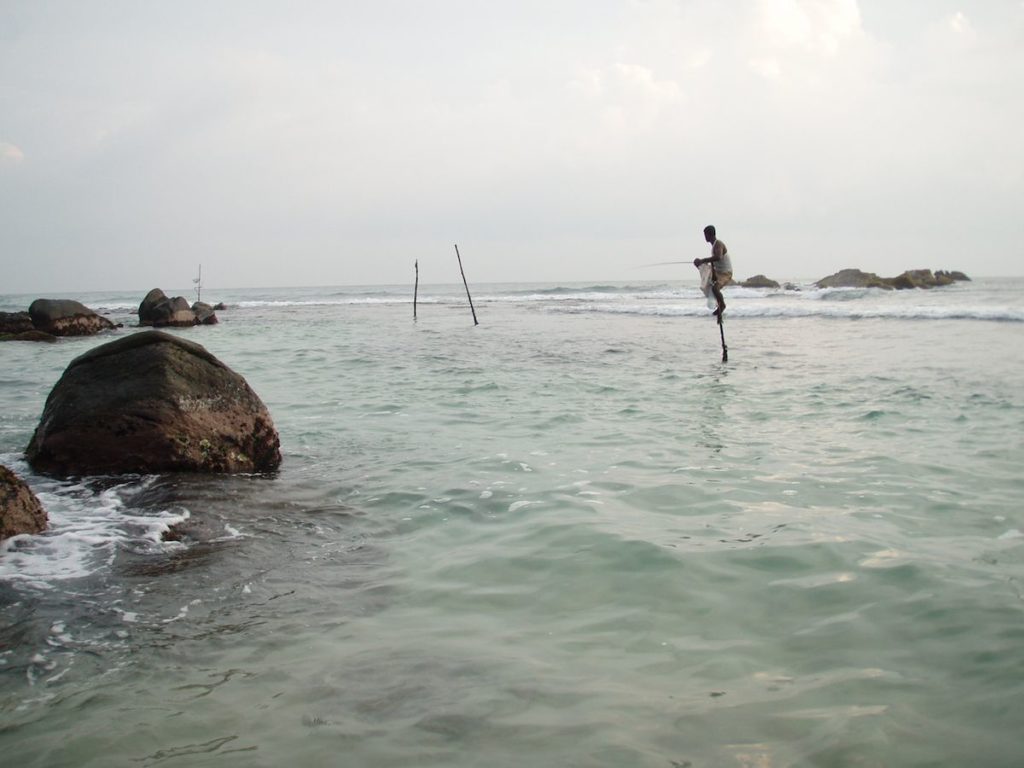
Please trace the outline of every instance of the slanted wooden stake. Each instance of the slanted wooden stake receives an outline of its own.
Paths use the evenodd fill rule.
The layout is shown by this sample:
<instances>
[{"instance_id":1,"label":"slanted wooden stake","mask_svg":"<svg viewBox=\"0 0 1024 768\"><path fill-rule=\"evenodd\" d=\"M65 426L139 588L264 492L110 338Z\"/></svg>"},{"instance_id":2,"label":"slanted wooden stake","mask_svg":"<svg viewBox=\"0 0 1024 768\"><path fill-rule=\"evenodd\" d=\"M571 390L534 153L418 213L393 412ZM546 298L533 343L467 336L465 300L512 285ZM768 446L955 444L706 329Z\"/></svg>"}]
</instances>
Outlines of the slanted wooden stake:
<instances>
[{"instance_id":1,"label":"slanted wooden stake","mask_svg":"<svg viewBox=\"0 0 1024 768\"><path fill-rule=\"evenodd\" d=\"M479 325L475 312L475 310L469 290L459 252L457 244L455 244L455 247L462 277L471 309L472 314L474 321L474 325Z\"/></svg>"},{"instance_id":2,"label":"slanted wooden stake","mask_svg":"<svg viewBox=\"0 0 1024 768\"><path fill-rule=\"evenodd\" d=\"M415 271L414 298L414 305L413 303L414 313L414 322L417 318L417 309L418 287L418 260L414 261Z\"/></svg>"}]
</instances>

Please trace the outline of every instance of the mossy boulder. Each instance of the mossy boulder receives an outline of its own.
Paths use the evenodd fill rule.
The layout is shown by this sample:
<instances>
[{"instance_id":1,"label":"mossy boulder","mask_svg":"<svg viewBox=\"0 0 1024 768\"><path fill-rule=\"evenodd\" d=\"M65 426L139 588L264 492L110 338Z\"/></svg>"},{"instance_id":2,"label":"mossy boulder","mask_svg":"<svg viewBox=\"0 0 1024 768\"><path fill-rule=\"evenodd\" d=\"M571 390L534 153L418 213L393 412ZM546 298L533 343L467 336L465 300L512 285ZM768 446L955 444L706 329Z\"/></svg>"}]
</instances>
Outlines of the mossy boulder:
<instances>
[{"instance_id":1,"label":"mossy boulder","mask_svg":"<svg viewBox=\"0 0 1024 768\"><path fill-rule=\"evenodd\" d=\"M42 417L25 453L34 469L59 476L182 471L225 473L267 472L276 469L281 461L279 438L267 408L244 379L199 345L160 331L145 331L99 346L73 360L48 396Z\"/></svg>"}]
</instances>

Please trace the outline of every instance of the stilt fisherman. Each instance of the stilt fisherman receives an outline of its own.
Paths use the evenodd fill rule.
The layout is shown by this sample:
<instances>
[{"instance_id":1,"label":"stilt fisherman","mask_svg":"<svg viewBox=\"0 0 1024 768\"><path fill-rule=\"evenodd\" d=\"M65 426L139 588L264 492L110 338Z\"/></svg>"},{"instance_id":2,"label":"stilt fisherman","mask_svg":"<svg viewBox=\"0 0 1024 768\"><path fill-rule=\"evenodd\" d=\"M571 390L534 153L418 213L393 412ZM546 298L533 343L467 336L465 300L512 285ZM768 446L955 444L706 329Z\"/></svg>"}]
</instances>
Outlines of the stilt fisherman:
<instances>
[{"instance_id":1,"label":"stilt fisherman","mask_svg":"<svg viewBox=\"0 0 1024 768\"><path fill-rule=\"evenodd\" d=\"M713 294L717 304L717 309L712 314L720 318L726 307L721 289L732 282L733 274L733 268L726 244L717 238L715 226L709 225L703 229L705 240L712 246L711 257L703 259L699 258L694 260L694 264L701 272L701 289L706 297Z\"/></svg>"}]
</instances>

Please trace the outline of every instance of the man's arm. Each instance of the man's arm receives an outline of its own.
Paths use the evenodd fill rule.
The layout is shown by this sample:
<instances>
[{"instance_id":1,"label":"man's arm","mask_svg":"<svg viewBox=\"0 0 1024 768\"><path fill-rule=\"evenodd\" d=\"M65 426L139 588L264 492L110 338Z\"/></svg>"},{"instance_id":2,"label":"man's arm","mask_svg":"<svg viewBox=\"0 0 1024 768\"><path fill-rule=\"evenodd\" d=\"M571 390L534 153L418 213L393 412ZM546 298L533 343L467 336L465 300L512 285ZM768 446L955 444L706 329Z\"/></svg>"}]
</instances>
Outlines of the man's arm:
<instances>
[{"instance_id":1,"label":"man's arm","mask_svg":"<svg viewBox=\"0 0 1024 768\"><path fill-rule=\"evenodd\" d=\"M721 261L721 257L725 252L725 245L721 241L716 240L712 247L712 256L708 258L696 258L693 263L697 267L703 264L717 262Z\"/></svg>"}]
</instances>

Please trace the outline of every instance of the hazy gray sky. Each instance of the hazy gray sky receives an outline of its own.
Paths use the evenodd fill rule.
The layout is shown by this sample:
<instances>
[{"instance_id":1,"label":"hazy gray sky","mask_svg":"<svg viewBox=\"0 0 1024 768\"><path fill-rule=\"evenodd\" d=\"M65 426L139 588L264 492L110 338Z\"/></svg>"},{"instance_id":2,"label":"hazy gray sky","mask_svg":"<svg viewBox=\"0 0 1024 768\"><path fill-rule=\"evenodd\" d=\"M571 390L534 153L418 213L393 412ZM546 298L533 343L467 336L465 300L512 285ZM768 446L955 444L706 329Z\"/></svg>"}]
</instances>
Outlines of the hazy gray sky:
<instances>
[{"instance_id":1,"label":"hazy gray sky","mask_svg":"<svg viewBox=\"0 0 1024 768\"><path fill-rule=\"evenodd\" d=\"M0 0L0 293L188 287L200 262L209 287L409 283L418 258L423 282L458 282L453 243L458 243L471 281L694 279L691 267L637 268L642 264L707 255L700 229L713 222L730 247L738 277L817 278L851 265L888 275L919 267L960 269L975 275L1024 275L1024 2L1020 0L735 0L535 0L190 2Z\"/></svg>"}]
</instances>

